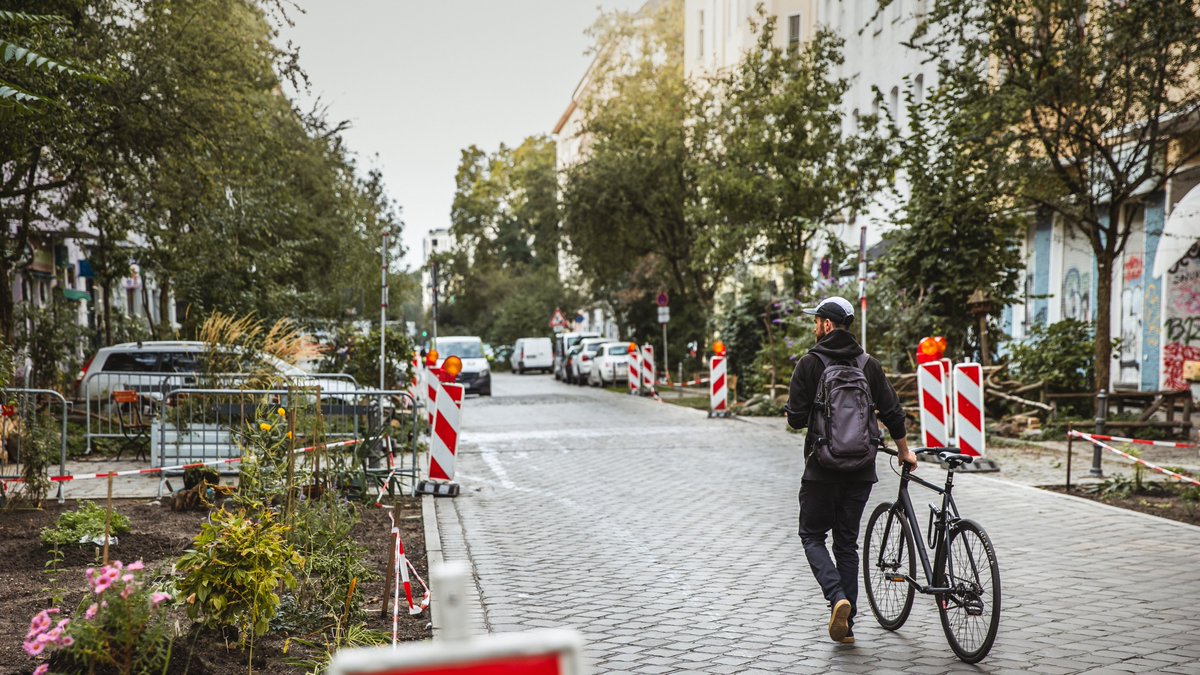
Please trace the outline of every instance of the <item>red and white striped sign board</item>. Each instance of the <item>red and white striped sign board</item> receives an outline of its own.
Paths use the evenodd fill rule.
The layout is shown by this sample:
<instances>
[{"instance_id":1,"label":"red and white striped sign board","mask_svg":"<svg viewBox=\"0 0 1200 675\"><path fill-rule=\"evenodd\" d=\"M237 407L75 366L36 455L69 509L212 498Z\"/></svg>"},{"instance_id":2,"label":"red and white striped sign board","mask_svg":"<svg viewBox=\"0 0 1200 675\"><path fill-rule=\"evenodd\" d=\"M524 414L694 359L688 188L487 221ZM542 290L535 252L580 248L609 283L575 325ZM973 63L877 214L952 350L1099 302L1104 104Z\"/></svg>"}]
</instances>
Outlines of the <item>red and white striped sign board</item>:
<instances>
[{"instance_id":1,"label":"red and white striped sign board","mask_svg":"<svg viewBox=\"0 0 1200 675\"><path fill-rule=\"evenodd\" d=\"M962 363L954 366L953 375L953 382L955 394L954 425L959 451L964 454L980 457L986 455L985 440L984 409L984 386L982 366L977 363Z\"/></svg>"},{"instance_id":2,"label":"red and white striped sign board","mask_svg":"<svg viewBox=\"0 0 1200 675\"><path fill-rule=\"evenodd\" d=\"M436 400L439 387L439 381L431 369L423 365L421 369L421 383L420 388L423 393L422 402L427 411L427 422L432 427L434 421Z\"/></svg>"},{"instance_id":3,"label":"red and white striped sign board","mask_svg":"<svg viewBox=\"0 0 1200 675\"><path fill-rule=\"evenodd\" d=\"M635 349L627 354L628 370L628 380L629 394L636 395L640 392L641 380L641 366L640 362L639 351L635 345Z\"/></svg>"},{"instance_id":4,"label":"red and white striped sign board","mask_svg":"<svg viewBox=\"0 0 1200 675\"><path fill-rule=\"evenodd\" d=\"M577 632L567 629L542 629L525 632L493 634L465 639L410 643L394 648L390 646L341 650L337 652L327 671L328 675L586 675L582 657L583 641Z\"/></svg>"},{"instance_id":5,"label":"red and white striped sign board","mask_svg":"<svg viewBox=\"0 0 1200 675\"><path fill-rule=\"evenodd\" d=\"M954 424L956 419L953 413L955 409L954 404L954 389L955 383L952 376L953 368L953 363L951 359L944 357L938 360L942 365L942 371L943 377L945 409L946 413L947 437L948 439L953 437L955 432Z\"/></svg>"},{"instance_id":6,"label":"red and white striped sign board","mask_svg":"<svg viewBox=\"0 0 1200 675\"><path fill-rule=\"evenodd\" d=\"M464 389L463 385L439 382L436 378L431 377L431 386L437 386L440 390L434 403L435 411L430 440L430 464L429 477L433 480L453 481L455 472L455 463L459 431L461 427L461 405Z\"/></svg>"},{"instance_id":7,"label":"red and white striped sign board","mask_svg":"<svg viewBox=\"0 0 1200 675\"><path fill-rule=\"evenodd\" d=\"M714 355L710 361L710 416L723 414L727 412L727 393L726 360L724 356Z\"/></svg>"},{"instance_id":8,"label":"red and white striped sign board","mask_svg":"<svg viewBox=\"0 0 1200 675\"><path fill-rule=\"evenodd\" d=\"M935 361L918 365L917 376L920 417L922 436L922 445L926 447L946 447L948 441L944 368L942 363Z\"/></svg>"},{"instance_id":9,"label":"red and white striped sign board","mask_svg":"<svg viewBox=\"0 0 1200 675\"><path fill-rule=\"evenodd\" d=\"M648 344L641 347L642 377L642 388L644 393L653 393L655 388L656 374L656 369L654 353L654 347Z\"/></svg>"}]
</instances>

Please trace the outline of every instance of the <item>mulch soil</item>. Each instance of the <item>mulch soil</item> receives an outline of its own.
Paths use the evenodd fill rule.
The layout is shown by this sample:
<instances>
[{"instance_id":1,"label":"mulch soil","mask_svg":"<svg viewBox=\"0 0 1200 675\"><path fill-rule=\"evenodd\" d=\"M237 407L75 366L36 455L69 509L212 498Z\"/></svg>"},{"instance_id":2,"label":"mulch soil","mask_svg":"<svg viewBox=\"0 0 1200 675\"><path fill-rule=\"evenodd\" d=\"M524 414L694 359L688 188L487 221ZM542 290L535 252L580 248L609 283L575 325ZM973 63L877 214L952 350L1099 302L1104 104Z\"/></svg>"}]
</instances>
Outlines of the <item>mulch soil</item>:
<instances>
[{"instance_id":1,"label":"mulch soil","mask_svg":"<svg viewBox=\"0 0 1200 675\"><path fill-rule=\"evenodd\" d=\"M1145 483L1143 493L1126 495L1105 495L1086 488L1073 487L1068 493L1063 486L1041 486L1045 489L1061 493L1065 493L1122 508L1194 525L1200 526L1200 501L1186 498L1187 486L1162 482Z\"/></svg>"},{"instance_id":2,"label":"mulch soil","mask_svg":"<svg viewBox=\"0 0 1200 675\"><path fill-rule=\"evenodd\" d=\"M33 615L52 605L52 594L63 595L63 616L71 616L83 598L86 588L85 569L100 565L101 548L90 544L64 548L64 558L51 573L46 566L52 555L39 538L41 529L53 525L60 514L78 507L73 500L62 506L50 501L43 510L0 510L0 601L6 609L0 615L0 673L30 674L39 663L26 655L21 646ZM110 549L110 558L127 562L142 560L154 576L170 574L174 562L190 545L208 516L206 511L175 512L144 500L113 500L115 510L131 519L132 532L118 536L118 543ZM175 639L169 672L199 675L222 675L248 672L248 654L215 631L189 630L191 623L182 608L173 608L175 623L184 633ZM368 549L366 565L378 572L378 579L359 583L356 591L364 600L367 627L391 634L391 613L381 616L391 525L387 509L364 508L352 536ZM255 672L304 673L309 670L287 663L316 653L301 643L296 639L316 639L313 635L273 634L255 640L253 664ZM407 555L423 579L428 579L420 500L397 500L394 514ZM402 592L398 639L410 641L431 638L428 611L414 617L409 615ZM420 584L413 579L415 601L420 601Z\"/></svg>"}]
</instances>

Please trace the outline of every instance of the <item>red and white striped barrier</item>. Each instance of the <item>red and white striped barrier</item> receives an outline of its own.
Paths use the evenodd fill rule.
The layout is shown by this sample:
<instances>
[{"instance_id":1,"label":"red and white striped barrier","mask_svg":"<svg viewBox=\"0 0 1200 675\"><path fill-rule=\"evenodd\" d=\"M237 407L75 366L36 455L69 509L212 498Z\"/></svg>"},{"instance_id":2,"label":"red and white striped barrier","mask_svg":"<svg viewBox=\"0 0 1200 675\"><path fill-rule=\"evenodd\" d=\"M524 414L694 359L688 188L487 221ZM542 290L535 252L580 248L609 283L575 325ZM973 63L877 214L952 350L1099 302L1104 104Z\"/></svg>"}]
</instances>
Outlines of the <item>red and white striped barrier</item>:
<instances>
[{"instance_id":1,"label":"red and white striped barrier","mask_svg":"<svg viewBox=\"0 0 1200 675\"><path fill-rule=\"evenodd\" d=\"M983 374L982 366L977 363L962 363L953 367L953 384L955 392L954 424L959 452L981 458L986 454L985 441Z\"/></svg>"},{"instance_id":2,"label":"red and white striped barrier","mask_svg":"<svg viewBox=\"0 0 1200 675\"><path fill-rule=\"evenodd\" d=\"M423 401L427 411L427 421L431 428L434 423L438 393L440 382L432 369L426 366L422 368L422 376L424 384L422 388L424 395Z\"/></svg>"},{"instance_id":3,"label":"red and white striped barrier","mask_svg":"<svg viewBox=\"0 0 1200 675\"><path fill-rule=\"evenodd\" d=\"M627 354L628 370L628 380L629 394L636 395L640 392L641 384L641 366L638 347L634 344L634 350Z\"/></svg>"},{"instance_id":4,"label":"red and white striped barrier","mask_svg":"<svg viewBox=\"0 0 1200 675\"><path fill-rule=\"evenodd\" d=\"M1174 480L1200 486L1200 480L1163 468L1104 443L1099 439L1112 437L1088 434L1074 430L1069 430L1068 435L1083 439L1097 446L1113 452L1133 462L1144 466L1155 472L1165 475Z\"/></svg>"},{"instance_id":5,"label":"red and white striped barrier","mask_svg":"<svg viewBox=\"0 0 1200 675\"><path fill-rule=\"evenodd\" d=\"M1171 448L1180 449L1196 449L1200 447L1195 444L1165 441L1148 440L1095 434L1088 434L1089 438L1106 441Z\"/></svg>"},{"instance_id":6,"label":"red and white striped barrier","mask_svg":"<svg viewBox=\"0 0 1200 675\"><path fill-rule=\"evenodd\" d=\"M922 434L922 443L926 448L946 447L948 439L944 368L943 364L937 361L919 364L917 371L918 394L920 409L920 419Z\"/></svg>"},{"instance_id":7,"label":"red and white striped barrier","mask_svg":"<svg viewBox=\"0 0 1200 675\"><path fill-rule=\"evenodd\" d=\"M947 438L953 438L955 433L954 400L954 383L952 375L953 369L953 363L951 359L944 357L938 361L942 366L942 380L944 387L944 408L946 412Z\"/></svg>"},{"instance_id":8,"label":"red and white striped barrier","mask_svg":"<svg viewBox=\"0 0 1200 675\"><path fill-rule=\"evenodd\" d=\"M714 355L710 361L710 407L709 416L723 416L728 414L727 401L727 393L726 360L724 356Z\"/></svg>"},{"instance_id":9,"label":"red and white striped barrier","mask_svg":"<svg viewBox=\"0 0 1200 675\"><path fill-rule=\"evenodd\" d=\"M60 483L79 480L102 479L139 475L157 474L168 471L178 471L201 467L239 463L243 461L242 457L231 458L205 461L179 465L90 474L51 476L50 481ZM301 448L293 451L297 454L313 452L318 449L327 449L350 446L362 442L358 439ZM5 479L6 483L23 482L23 479Z\"/></svg>"},{"instance_id":10,"label":"red and white striped barrier","mask_svg":"<svg viewBox=\"0 0 1200 675\"><path fill-rule=\"evenodd\" d=\"M435 377L432 381L440 390L434 403L435 415L432 425L430 441L430 463L429 476L431 480L453 481L455 470L458 437L461 426L461 405L464 389L463 385L438 382Z\"/></svg>"},{"instance_id":11,"label":"red and white striped barrier","mask_svg":"<svg viewBox=\"0 0 1200 675\"><path fill-rule=\"evenodd\" d=\"M652 345L647 344L641 347L642 392L648 394L653 394L655 390L656 372L654 349Z\"/></svg>"}]
</instances>

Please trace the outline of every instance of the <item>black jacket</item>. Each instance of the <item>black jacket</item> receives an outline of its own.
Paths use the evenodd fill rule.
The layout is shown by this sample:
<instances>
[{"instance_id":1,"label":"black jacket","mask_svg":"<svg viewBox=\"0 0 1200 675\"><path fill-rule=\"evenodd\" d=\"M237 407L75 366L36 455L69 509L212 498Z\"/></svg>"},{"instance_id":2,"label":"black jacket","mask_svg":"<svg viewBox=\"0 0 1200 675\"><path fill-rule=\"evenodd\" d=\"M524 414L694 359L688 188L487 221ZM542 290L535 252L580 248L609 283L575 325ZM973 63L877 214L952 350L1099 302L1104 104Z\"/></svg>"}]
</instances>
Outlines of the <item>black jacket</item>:
<instances>
[{"instance_id":1,"label":"black jacket","mask_svg":"<svg viewBox=\"0 0 1200 675\"><path fill-rule=\"evenodd\" d=\"M788 422L792 428L803 429L809 426L813 401L825 367L821 360L814 352L818 352L835 361L852 361L864 352L849 330L834 330L819 341L797 364L792 376L786 410ZM875 358L870 357L864 371L877 411L878 418L894 439L905 436L905 416L894 390L886 378L881 365ZM854 481L877 482L877 477L873 465L852 473L827 470L810 460L816 437L806 434L804 450L806 465L803 480L822 481Z\"/></svg>"}]
</instances>

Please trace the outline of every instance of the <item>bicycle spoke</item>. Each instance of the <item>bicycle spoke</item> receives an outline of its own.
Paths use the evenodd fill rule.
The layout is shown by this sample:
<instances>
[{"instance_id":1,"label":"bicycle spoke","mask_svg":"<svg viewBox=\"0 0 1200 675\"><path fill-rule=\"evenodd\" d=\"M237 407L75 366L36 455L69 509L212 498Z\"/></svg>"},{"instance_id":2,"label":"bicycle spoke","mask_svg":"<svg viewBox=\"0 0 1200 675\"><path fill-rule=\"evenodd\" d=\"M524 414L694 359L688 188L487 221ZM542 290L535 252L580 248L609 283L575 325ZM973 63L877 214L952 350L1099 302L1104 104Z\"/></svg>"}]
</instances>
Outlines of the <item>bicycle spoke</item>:
<instances>
[{"instance_id":1,"label":"bicycle spoke","mask_svg":"<svg viewBox=\"0 0 1200 675\"><path fill-rule=\"evenodd\" d=\"M939 598L939 608L947 636L956 653L965 661L975 663L986 654L994 640L999 618L999 582L994 554L981 530L976 525L964 523L957 527L948 543L944 580L950 591Z\"/></svg>"}]
</instances>

